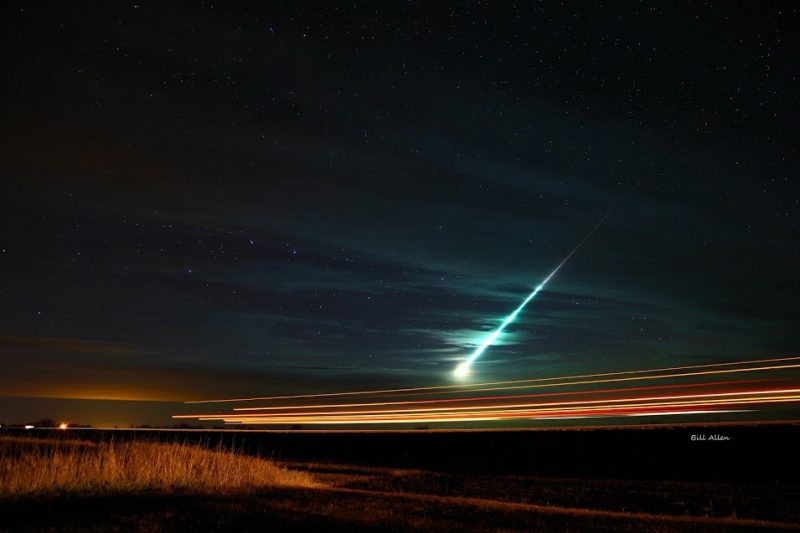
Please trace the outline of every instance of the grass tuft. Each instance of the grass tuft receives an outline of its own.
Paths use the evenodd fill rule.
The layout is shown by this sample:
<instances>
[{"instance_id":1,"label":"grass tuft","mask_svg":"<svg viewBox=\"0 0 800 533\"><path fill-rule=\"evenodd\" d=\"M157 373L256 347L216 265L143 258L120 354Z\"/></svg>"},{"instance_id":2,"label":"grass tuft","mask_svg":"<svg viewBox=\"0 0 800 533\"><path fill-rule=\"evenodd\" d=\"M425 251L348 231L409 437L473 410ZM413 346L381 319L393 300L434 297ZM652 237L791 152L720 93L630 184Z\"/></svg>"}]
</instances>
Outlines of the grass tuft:
<instances>
[{"instance_id":1,"label":"grass tuft","mask_svg":"<svg viewBox=\"0 0 800 533\"><path fill-rule=\"evenodd\" d=\"M195 445L149 441L93 442L0 437L0 497L52 492L120 492L146 490L170 491L174 490L247 489L269 486L319 487L309 473L286 469L269 460L244 455L220 448L211 449Z\"/></svg>"}]
</instances>

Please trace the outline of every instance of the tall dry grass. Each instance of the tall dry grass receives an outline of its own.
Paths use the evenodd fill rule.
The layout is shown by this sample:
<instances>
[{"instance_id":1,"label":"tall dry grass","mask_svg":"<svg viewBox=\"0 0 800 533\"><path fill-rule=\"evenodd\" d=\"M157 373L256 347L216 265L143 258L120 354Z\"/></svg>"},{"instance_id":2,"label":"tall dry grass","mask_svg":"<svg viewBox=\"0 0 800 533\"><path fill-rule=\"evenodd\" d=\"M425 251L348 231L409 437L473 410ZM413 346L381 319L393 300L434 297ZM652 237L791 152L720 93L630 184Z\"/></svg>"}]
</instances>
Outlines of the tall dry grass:
<instances>
[{"instance_id":1,"label":"tall dry grass","mask_svg":"<svg viewBox=\"0 0 800 533\"><path fill-rule=\"evenodd\" d=\"M0 437L0 496L11 496L45 492L104 492L108 491L246 489L268 486L295 486L308 487L318 485L310 474L286 469L266 459L238 454L221 448L211 449L189 444L146 441L112 441L96 443L83 441L66 441L24 438Z\"/></svg>"}]
</instances>

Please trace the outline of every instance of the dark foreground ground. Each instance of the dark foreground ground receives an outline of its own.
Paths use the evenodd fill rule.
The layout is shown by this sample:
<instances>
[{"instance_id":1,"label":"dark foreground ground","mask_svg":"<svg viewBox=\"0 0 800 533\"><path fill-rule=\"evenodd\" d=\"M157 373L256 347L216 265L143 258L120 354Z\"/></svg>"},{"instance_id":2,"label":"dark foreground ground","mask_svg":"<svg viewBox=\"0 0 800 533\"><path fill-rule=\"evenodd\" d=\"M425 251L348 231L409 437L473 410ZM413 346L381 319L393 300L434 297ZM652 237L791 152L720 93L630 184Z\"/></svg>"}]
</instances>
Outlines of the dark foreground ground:
<instances>
[{"instance_id":1,"label":"dark foreground ground","mask_svg":"<svg viewBox=\"0 0 800 533\"><path fill-rule=\"evenodd\" d=\"M382 530L707 531L800 529L800 485L797 454L800 424L761 425L745 425L546 431L359 433L302 432L114 432L114 438L180 439L213 445L232 442L245 453L258 453L279 458L291 467L312 471L325 486L318 489L271 489L248 493L95 495L28 498L0 501L0 529L12 531L38 530L151 531L194 530L260 531L314 529L351 531ZM108 432L65 432L61 438L108 439ZM692 435L727 437L731 440L692 440Z\"/></svg>"},{"instance_id":2,"label":"dark foreground ground","mask_svg":"<svg viewBox=\"0 0 800 533\"><path fill-rule=\"evenodd\" d=\"M800 461L796 460L800 439L800 422L788 423L743 423L565 429L509 430L313 431L107 430L40 431L40 435L89 440L114 439L152 439L231 446L242 452L273 457L277 460L476 473L534 475L538 476L619 479L792 482L800 478Z\"/></svg>"}]
</instances>

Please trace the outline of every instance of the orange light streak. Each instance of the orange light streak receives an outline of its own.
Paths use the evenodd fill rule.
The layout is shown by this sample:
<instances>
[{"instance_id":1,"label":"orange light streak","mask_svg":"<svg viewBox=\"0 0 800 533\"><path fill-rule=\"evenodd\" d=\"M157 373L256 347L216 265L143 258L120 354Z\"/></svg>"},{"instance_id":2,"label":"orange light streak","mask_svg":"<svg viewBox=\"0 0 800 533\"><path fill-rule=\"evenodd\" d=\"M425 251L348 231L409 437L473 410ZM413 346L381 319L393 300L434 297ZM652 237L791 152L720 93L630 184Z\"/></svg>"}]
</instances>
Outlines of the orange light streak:
<instances>
[{"instance_id":1,"label":"orange light streak","mask_svg":"<svg viewBox=\"0 0 800 533\"><path fill-rule=\"evenodd\" d=\"M705 398L758 395L763 394L778 394L799 393L800 389L778 389L774 390L715 393L688 395L680 395L624 398L558 402L551 402L520 404L507 404L483 406L451 407L408 409L396 409L345 411L325 412L327 411L304 413L300 416L315 416L319 415L342 416L355 414L360 415L381 415L395 413L419 413L430 412L480 410L502 407L506 409L521 409L552 406L587 405L596 405L632 402L638 401L643 402L678 399ZM292 417L297 413L273 413L271 414L258 414L234 415L229 418L239 417L248 418Z\"/></svg>"},{"instance_id":2,"label":"orange light streak","mask_svg":"<svg viewBox=\"0 0 800 533\"><path fill-rule=\"evenodd\" d=\"M465 397L429 400L413 400L382 402L374 402L338 404L295 405L283 406L249 407L234 408L233 411L266 411L291 409L298 410L325 408L338 408L376 406L454 403L500 399L510 399L557 396L599 394L605 394L617 392L640 391L649 390L679 388L687 388L705 386L714 386L762 382L767 380L741 380L739 381L707 382L702 383L671 385L665 385L646 387L634 387L618 389L598 389L587 391L580 391L558 392L497 396ZM190 418L196 415L183 415Z\"/></svg>"},{"instance_id":3,"label":"orange light streak","mask_svg":"<svg viewBox=\"0 0 800 533\"><path fill-rule=\"evenodd\" d=\"M201 420L222 420L226 422L268 425L297 423L314 424L337 423L401 423L401 421L466 421L535 418L541 413L551 416L558 414L563 415L636 412L640 411L657 412L662 409L705 407L754 404L795 402L800 400L800 395L783 395L749 398L725 398L721 396L740 395L740 393L703 395L682 395L662 398L669 399L680 398L713 397L717 398L704 400L652 402L663 397L621 399L614 402L643 400L648 403L637 403L626 405L611 405L605 401L599 405L594 402L554 402L538 404L524 404L512 406L483 406L471 407L472 411L458 413L456 408L450 409L444 408L445 412L431 413L437 408L414 411L405 411L401 413L385 412L367 412L363 414L347 413L321 413L322 417L310 413L298 416L294 415L283 417L272 415L240 415L212 417L202 417ZM782 394L800 392L800 388L768 391L752 391L751 394ZM565 408L565 404L569 406L576 406L576 408Z\"/></svg>"},{"instance_id":4,"label":"orange light streak","mask_svg":"<svg viewBox=\"0 0 800 533\"><path fill-rule=\"evenodd\" d=\"M722 363L691 365L655 369L480 383L471 385L455 385L254 398L213 401L218 402L346 397L356 395L376 395L375 400L362 402L273 405L254 407L238 407L227 413L175 415L175 419L194 419L204 421L222 421L228 424L276 425L299 424L324 425L430 423L529 420L608 417L741 412L730 408L750 406L765 408L770 404L800 403L800 387L783 377L766 377L759 379L721 381L712 379L697 383L652 384L614 388L598 387L588 390L580 390L588 385L672 379L681 380L703 376L719 376L800 368L800 356ZM479 396L462 396L468 393L485 393L526 389L545 389L554 387L575 387L579 390L555 390L517 394L486 394ZM459 394L459 397L424 399L403 398L399 400L380 398L385 394L408 396ZM772 388L743 388L744 384L772 382ZM680 391L675 389L697 389Z\"/></svg>"},{"instance_id":5,"label":"orange light streak","mask_svg":"<svg viewBox=\"0 0 800 533\"><path fill-rule=\"evenodd\" d=\"M690 365L644 370L638 370L576 375L570 376L488 382L472 384L461 384L391 389L308 394L223 399L201 400L192 400L184 402L188 404L209 403L223 403L253 401L331 397L362 395L394 394L408 392L452 390L470 386L475 387L481 387L493 385L524 383L535 383L571 379L576 379L638 374L683 370L695 368L712 368L739 365L800 360L800 356L773 358L722 363ZM797 368L800 364L790 366L777 366L773 368ZM499 390L497 389L478 389L482 390Z\"/></svg>"}]
</instances>

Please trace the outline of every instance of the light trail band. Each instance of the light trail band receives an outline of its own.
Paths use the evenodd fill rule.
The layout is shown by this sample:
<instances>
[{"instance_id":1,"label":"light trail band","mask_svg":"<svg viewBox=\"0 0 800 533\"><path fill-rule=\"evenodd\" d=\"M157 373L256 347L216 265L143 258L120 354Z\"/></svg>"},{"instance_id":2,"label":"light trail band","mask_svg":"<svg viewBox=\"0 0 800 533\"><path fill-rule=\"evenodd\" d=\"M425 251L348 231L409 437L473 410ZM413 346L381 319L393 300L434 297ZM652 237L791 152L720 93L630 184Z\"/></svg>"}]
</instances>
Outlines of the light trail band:
<instances>
[{"instance_id":1,"label":"light trail band","mask_svg":"<svg viewBox=\"0 0 800 533\"><path fill-rule=\"evenodd\" d=\"M457 398L386 400L385 390L372 391L373 400L338 404L338 398L325 398L331 401L310 405L307 401L297 404L236 408L231 412L203 413L174 415L175 419L195 419L201 421L219 421L236 425L283 426L288 424L341 425L433 423L463 423L481 421L511 421L580 418L587 419L618 417L716 414L763 410L773 406L791 410L800 407L799 356L681 366L674 367L487 383L455 388L447 386L411 389L396 389L391 392L403 397L436 394L460 394ZM754 373L750 380L708 379L712 376L734 378ZM534 393L506 394L517 389L540 389ZM316 395L297 395L305 400L320 397ZM463 395L475 392L485 393L479 397ZM291 397L276 397L281 403ZM587 389L590 384L605 385ZM353 392L337 393L348 397ZM623 387L606 387L626 383ZM370 391L353 391L363 395Z\"/></svg>"},{"instance_id":2,"label":"light trail band","mask_svg":"<svg viewBox=\"0 0 800 533\"><path fill-rule=\"evenodd\" d=\"M407 396L437 394L446 394L452 392L474 392L484 390L504 390L516 388L530 388L525 386L512 387L513 385L549 382L560 382L553 386L566 385L565 380L582 380L590 378L599 378L619 376L649 374L706 368L714 368L795 361L800 361L800 356L790 356L761 359L756 359L718 363L706 363L680 366L598 373L580 374L547 377L485 382L417 387L320 393L215 399L184 401L187 404L224 403L233 403L255 401L276 401L300 399L358 396L398 395ZM493 388L483 389L475 389L475 387L489 387L498 386Z\"/></svg>"}]
</instances>

